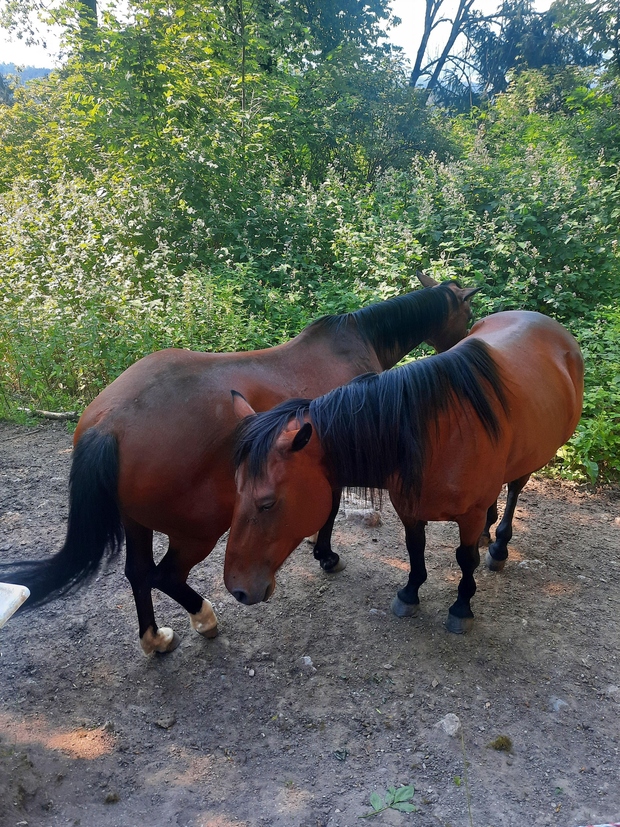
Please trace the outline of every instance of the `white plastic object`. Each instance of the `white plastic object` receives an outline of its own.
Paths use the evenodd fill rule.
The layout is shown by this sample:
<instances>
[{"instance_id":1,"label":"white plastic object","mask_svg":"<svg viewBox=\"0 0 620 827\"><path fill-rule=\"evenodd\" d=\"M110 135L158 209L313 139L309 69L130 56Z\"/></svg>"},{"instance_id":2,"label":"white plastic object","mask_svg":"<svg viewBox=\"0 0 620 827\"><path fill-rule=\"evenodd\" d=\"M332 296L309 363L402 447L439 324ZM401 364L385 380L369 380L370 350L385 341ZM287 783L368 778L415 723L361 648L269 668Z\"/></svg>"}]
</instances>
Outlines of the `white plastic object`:
<instances>
[{"instance_id":1,"label":"white plastic object","mask_svg":"<svg viewBox=\"0 0 620 827\"><path fill-rule=\"evenodd\" d=\"M24 586L0 582L0 629L30 595L29 589Z\"/></svg>"}]
</instances>

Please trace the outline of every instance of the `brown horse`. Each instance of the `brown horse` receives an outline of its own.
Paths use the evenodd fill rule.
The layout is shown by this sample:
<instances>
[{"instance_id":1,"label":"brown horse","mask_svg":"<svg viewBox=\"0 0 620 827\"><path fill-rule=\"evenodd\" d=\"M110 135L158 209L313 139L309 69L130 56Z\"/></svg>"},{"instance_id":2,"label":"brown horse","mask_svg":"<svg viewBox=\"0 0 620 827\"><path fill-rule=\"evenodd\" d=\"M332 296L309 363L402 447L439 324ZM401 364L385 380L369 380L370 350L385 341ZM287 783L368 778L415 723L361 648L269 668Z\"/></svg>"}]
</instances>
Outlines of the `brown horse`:
<instances>
[{"instance_id":1,"label":"brown horse","mask_svg":"<svg viewBox=\"0 0 620 827\"><path fill-rule=\"evenodd\" d=\"M427 577L424 560L426 521L456 521L461 539L456 555L462 574L456 601L449 610L447 628L456 633L467 631L474 622L470 602L476 590L474 572L479 563L479 538L503 484L509 482L516 496L532 472L544 466L571 436L580 417L583 393L583 362L576 340L557 322L533 311L510 311L492 315L474 325L470 334L448 352L348 384L312 401L293 399L257 416L241 395L233 394L233 406L241 419L236 457L238 493L227 548L224 574L226 586L239 601L249 604L268 599L275 588L275 572L304 536L323 524L331 507L333 487L386 488L404 526L411 567L408 585L399 591L391 606L397 615L415 615L419 608L418 590ZM501 559L506 547L490 551Z\"/></svg>"},{"instance_id":2,"label":"brown horse","mask_svg":"<svg viewBox=\"0 0 620 827\"><path fill-rule=\"evenodd\" d=\"M429 289L419 290L345 314L318 319L285 345L246 353L214 354L171 349L153 353L131 366L98 396L83 413L76 430L70 484L70 510L66 541L62 549L50 559L0 567L0 579L27 585L31 592L28 609L76 588L96 572L106 555L115 555L126 537L126 571L136 602L141 644L145 653L171 651L179 641L172 629L156 625L151 592L156 587L188 610L193 628L206 636L216 635L217 623L211 604L186 583L190 570L210 553L219 538L230 527L235 495L232 454L234 430L237 422L230 403L230 387L238 387L257 410L264 410L291 396L317 396L366 372L386 370L424 340L442 351L465 336L471 315L470 298L478 288L465 289L450 281ZM340 558L330 548L331 527L339 504L339 491L330 496L332 516L320 533L314 552L325 571L337 571ZM169 550L158 565L154 564L152 546L153 530L169 536Z\"/></svg>"}]
</instances>

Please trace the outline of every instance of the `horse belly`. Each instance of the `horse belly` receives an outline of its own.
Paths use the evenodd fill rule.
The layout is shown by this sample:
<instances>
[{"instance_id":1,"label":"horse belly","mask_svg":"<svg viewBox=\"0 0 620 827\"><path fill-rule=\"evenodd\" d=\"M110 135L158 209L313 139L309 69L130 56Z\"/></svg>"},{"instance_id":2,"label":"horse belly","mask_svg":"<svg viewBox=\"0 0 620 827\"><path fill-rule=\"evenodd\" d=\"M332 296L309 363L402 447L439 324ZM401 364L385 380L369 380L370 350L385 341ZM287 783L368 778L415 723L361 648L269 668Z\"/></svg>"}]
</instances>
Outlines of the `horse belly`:
<instances>
[{"instance_id":1,"label":"horse belly","mask_svg":"<svg viewBox=\"0 0 620 827\"><path fill-rule=\"evenodd\" d=\"M411 503L416 519L431 521L452 521L474 509L487 509L496 499L501 489L506 461L505 455L482 429L472 429L465 432L460 425L442 424L439 431L440 437L434 446L428 460L418 503Z\"/></svg>"}]
</instances>

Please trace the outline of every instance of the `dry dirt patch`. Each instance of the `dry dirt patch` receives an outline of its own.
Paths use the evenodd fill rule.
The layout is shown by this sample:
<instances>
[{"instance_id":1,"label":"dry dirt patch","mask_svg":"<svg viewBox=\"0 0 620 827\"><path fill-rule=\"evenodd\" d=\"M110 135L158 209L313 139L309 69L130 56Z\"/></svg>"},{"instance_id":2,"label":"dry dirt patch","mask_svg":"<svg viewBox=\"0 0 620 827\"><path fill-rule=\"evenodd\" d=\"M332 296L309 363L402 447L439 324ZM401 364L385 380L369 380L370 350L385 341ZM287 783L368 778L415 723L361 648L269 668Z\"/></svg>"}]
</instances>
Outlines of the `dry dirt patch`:
<instances>
[{"instance_id":1,"label":"dry dirt patch","mask_svg":"<svg viewBox=\"0 0 620 827\"><path fill-rule=\"evenodd\" d=\"M460 575L454 559L455 527L431 525L427 550L429 579L422 590L422 616L404 621L389 614L390 599L407 577L401 526L387 507L380 527L369 528L340 516L334 542L349 566L331 580L321 573L307 545L299 549L281 571L272 601L249 609L235 603L222 584L222 544L190 578L213 601L220 618L220 637L209 642L192 632L182 610L166 598L157 600L158 618L182 634L182 645L171 655L146 659L139 650L133 601L119 562L75 597L10 621L0 634L0 827L63 825L90 827L353 827L369 809L369 795L394 785L413 784L418 812L408 815L388 810L374 820L383 825L510 827L525 824L571 827L620 817L620 679L619 668L620 495L613 491L596 492L537 479L522 494L509 564L499 576L479 569L475 629L465 637L450 636L442 626ZM49 554L63 542L71 439L62 426L46 425L36 430L0 424L0 554L6 559ZM463 734L449 735L440 723L450 714L458 716ZM511 740L509 752L488 746L501 735Z\"/></svg>"}]
</instances>

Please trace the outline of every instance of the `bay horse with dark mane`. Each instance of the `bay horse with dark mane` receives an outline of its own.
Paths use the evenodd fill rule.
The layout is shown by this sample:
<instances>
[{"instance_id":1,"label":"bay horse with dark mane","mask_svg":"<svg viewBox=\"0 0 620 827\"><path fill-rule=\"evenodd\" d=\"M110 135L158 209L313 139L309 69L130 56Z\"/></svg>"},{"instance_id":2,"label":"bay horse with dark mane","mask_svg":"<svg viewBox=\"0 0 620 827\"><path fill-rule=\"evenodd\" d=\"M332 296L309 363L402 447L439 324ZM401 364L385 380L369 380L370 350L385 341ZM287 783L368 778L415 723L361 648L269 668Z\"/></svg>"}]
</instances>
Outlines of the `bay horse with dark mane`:
<instances>
[{"instance_id":1,"label":"bay horse with dark mane","mask_svg":"<svg viewBox=\"0 0 620 827\"><path fill-rule=\"evenodd\" d=\"M186 583L190 570L207 556L230 525L235 498L233 436L237 421L230 404L230 387L238 388L257 410L265 410L292 396L316 397L364 372L387 370L424 340L441 352L465 336L471 316L470 299L478 288L460 288L456 282L438 283L420 276L429 287L348 313L324 317L311 324L289 343L253 352L218 354L169 349L152 353L128 368L87 407L76 428L70 483L70 507L66 540L61 550L49 559L0 566L0 579L28 586L32 595L25 608L40 605L85 583L126 541L126 573L135 597L141 645L145 653L172 651L179 639L170 627L157 627L151 592L156 587L187 609L193 629L210 638L217 633L217 621L210 603ZM335 491L314 551L324 571L333 572L339 568L339 557L331 550L330 537L341 494ZM169 536L169 550L156 566L152 548L153 530Z\"/></svg>"},{"instance_id":2,"label":"bay horse with dark mane","mask_svg":"<svg viewBox=\"0 0 620 827\"><path fill-rule=\"evenodd\" d=\"M419 589L427 577L424 559L426 521L455 521L461 538L455 555L462 573L456 602L449 608L447 628L459 634L470 629L474 619L470 603L476 589L474 572L479 564L479 539L504 483L509 483L516 496L532 473L545 465L573 433L580 418L583 394L583 362L577 342L558 322L535 312L510 311L494 314L475 324L468 336L446 352L373 376L363 377L314 400L293 399L257 416L242 395L233 392L233 406L240 419L236 456L238 493L226 553L224 576L227 588L241 603L250 604L269 599L275 587L275 572L304 537L322 525L330 511L333 488L387 489L404 527L411 567L408 583L396 596L391 607L398 616L415 615L419 609ZM500 568L508 552L501 541L490 549L492 567ZM507 513L502 522L510 523L513 515Z\"/></svg>"}]
</instances>

